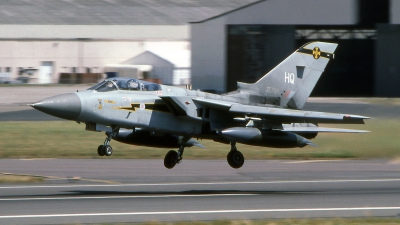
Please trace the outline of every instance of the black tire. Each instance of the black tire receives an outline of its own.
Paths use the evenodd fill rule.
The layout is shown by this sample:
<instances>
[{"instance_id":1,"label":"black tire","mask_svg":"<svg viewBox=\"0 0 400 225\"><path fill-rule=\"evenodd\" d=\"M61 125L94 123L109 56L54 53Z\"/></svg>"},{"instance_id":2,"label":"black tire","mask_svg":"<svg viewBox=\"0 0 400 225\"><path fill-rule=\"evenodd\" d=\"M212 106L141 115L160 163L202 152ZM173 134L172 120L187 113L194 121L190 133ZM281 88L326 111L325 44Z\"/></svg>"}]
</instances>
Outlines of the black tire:
<instances>
[{"instance_id":1,"label":"black tire","mask_svg":"<svg viewBox=\"0 0 400 225\"><path fill-rule=\"evenodd\" d=\"M104 150L103 152L104 145L99 145L97 151L98 155L100 156L104 156Z\"/></svg>"},{"instance_id":2,"label":"black tire","mask_svg":"<svg viewBox=\"0 0 400 225\"><path fill-rule=\"evenodd\" d=\"M230 151L227 155L227 161L230 166L232 163L232 155L233 151Z\"/></svg>"},{"instance_id":3,"label":"black tire","mask_svg":"<svg viewBox=\"0 0 400 225\"><path fill-rule=\"evenodd\" d=\"M172 150L170 150L166 155L164 159L164 166L169 169L171 169L175 166L177 162L178 154L176 151Z\"/></svg>"},{"instance_id":4,"label":"black tire","mask_svg":"<svg viewBox=\"0 0 400 225\"><path fill-rule=\"evenodd\" d=\"M103 148L103 152L105 156L111 156L113 152L113 150L111 146L109 145L108 145Z\"/></svg>"},{"instance_id":5,"label":"black tire","mask_svg":"<svg viewBox=\"0 0 400 225\"><path fill-rule=\"evenodd\" d=\"M243 154L239 151L232 151L228 153L227 158L228 164L233 168L237 169L242 167L244 163L244 158Z\"/></svg>"}]
</instances>

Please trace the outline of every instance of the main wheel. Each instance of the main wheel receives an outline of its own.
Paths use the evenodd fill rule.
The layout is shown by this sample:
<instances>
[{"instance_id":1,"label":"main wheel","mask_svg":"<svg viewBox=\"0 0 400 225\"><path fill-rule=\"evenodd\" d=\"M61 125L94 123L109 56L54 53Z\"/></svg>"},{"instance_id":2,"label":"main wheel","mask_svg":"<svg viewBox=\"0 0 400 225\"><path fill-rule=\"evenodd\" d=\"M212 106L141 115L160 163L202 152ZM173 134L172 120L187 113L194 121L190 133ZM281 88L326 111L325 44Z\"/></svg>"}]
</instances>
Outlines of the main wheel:
<instances>
[{"instance_id":1,"label":"main wheel","mask_svg":"<svg viewBox=\"0 0 400 225\"><path fill-rule=\"evenodd\" d=\"M232 151L228 153L227 158L228 164L233 168L237 169L243 166L244 162L244 158L243 154L239 151Z\"/></svg>"},{"instance_id":2,"label":"main wheel","mask_svg":"<svg viewBox=\"0 0 400 225\"><path fill-rule=\"evenodd\" d=\"M232 155L233 151L230 151L227 155L227 161L230 166L232 164L231 160L232 162Z\"/></svg>"},{"instance_id":3,"label":"main wheel","mask_svg":"<svg viewBox=\"0 0 400 225\"><path fill-rule=\"evenodd\" d=\"M171 169L175 166L177 162L178 154L176 151L172 150L170 150L166 155L164 159L164 166L169 169Z\"/></svg>"},{"instance_id":4,"label":"main wheel","mask_svg":"<svg viewBox=\"0 0 400 225\"><path fill-rule=\"evenodd\" d=\"M103 150L105 156L111 156L113 152L113 150L111 146L109 145L108 145L104 147Z\"/></svg>"},{"instance_id":5,"label":"main wheel","mask_svg":"<svg viewBox=\"0 0 400 225\"><path fill-rule=\"evenodd\" d=\"M104 146L105 145L99 145L97 151L98 155L100 156L104 156L105 155L103 150Z\"/></svg>"}]
</instances>

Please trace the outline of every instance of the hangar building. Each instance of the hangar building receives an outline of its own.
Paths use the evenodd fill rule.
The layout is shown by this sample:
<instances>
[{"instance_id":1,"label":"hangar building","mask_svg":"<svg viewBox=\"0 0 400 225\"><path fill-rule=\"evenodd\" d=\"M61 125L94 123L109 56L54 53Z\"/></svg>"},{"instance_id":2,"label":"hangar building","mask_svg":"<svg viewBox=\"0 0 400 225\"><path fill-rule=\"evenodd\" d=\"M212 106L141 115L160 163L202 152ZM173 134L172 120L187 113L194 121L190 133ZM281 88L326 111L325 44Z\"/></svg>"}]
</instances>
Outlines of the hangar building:
<instances>
[{"instance_id":1,"label":"hangar building","mask_svg":"<svg viewBox=\"0 0 400 225\"><path fill-rule=\"evenodd\" d=\"M101 73L105 72L105 65L111 65L116 69L118 64L123 69L128 67L122 63L147 51L152 53L175 65L174 74L177 79L172 80L172 76L161 78L167 84L179 84L190 75L190 27L188 22L201 20L248 4L257 0L220 0L216 1L178 0L161 1L157 0L68 0L44 1L14 0L12 1L0 1L0 82L6 78L23 80L32 83L51 83L61 81L67 83L95 81ZM157 66L147 65L147 68L157 68ZM156 75L160 74L159 70Z\"/></svg>"},{"instance_id":2,"label":"hangar building","mask_svg":"<svg viewBox=\"0 0 400 225\"><path fill-rule=\"evenodd\" d=\"M399 72L400 36L400 2L396 0L362 1L358 0L338 0L332 1L310 0L221 0L214 1L182 0L104 0L88 1L72 0L40 1L15 0L0 2L0 84L4 77L36 83L60 82L62 73L71 82L91 82L92 78L116 68L126 71L135 71L139 74L162 80L165 84L187 84L190 77L193 88L221 92L231 91L236 88L236 81L253 82L263 75L297 48L310 41L317 40L339 43L335 59L329 65L314 91L312 96L400 96L400 89L396 87L400 80ZM164 64L173 64L172 75L170 69L155 70ZM142 54L147 52L146 65L136 65L144 62ZM161 63L161 65L148 65L152 63Z\"/></svg>"},{"instance_id":3,"label":"hangar building","mask_svg":"<svg viewBox=\"0 0 400 225\"><path fill-rule=\"evenodd\" d=\"M256 81L296 49L305 43L316 40L339 43L334 60L329 64L313 92L312 96L400 96L400 43L400 1L394 0L365 1L351 0L322 1L318 0L266 0L256 2L217 16L191 23L192 68L191 66L193 88L204 89L217 92L224 92L236 89L236 81L252 83Z\"/></svg>"}]
</instances>

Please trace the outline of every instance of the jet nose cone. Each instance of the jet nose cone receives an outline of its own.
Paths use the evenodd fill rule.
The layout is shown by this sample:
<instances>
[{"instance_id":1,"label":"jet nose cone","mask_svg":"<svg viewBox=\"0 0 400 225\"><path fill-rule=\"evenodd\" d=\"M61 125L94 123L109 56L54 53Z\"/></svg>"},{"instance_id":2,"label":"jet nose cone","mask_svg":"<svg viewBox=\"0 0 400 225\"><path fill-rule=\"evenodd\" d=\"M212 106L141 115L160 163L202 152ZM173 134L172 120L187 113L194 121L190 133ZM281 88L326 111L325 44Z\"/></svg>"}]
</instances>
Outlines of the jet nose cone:
<instances>
[{"instance_id":1,"label":"jet nose cone","mask_svg":"<svg viewBox=\"0 0 400 225\"><path fill-rule=\"evenodd\" d=\"M58 117L65 119L72 120L76 120L81 112L81 100L77 95L73 93L68 93L70 94L65 94L59 95L44 99L40 101L30 105L34 108L45 113Z\"/></svg>"}]
</instances>

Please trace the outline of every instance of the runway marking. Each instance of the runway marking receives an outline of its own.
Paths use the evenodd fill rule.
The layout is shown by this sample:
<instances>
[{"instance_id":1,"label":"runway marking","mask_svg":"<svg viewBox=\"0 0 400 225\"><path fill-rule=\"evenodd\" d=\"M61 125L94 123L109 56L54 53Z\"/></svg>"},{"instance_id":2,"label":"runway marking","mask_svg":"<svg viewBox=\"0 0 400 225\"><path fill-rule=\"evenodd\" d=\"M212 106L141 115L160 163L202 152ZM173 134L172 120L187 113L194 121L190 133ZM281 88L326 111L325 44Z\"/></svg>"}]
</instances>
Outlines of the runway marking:
<instances>
[{"instance_id":1,"label":"runway marking","mask_svg":"<svg viewBox=\"0 0 400 225\"><path fill-rule=\"evenodd\" d=\"M27 158L25 159L19 159L17 160L24 161L29 161L44 160L52 160L56 158Z\"/></svg>"},{"instance_id":2,"label":"runway marking","mask_svg":"<svg viewBox=\"0 0 400 225\"><path fill-rule=\"evenodd\" d=\"M284 162L282 163L291 164L295 164L310 163L315 163L330 162L334 162L347 161L345 160L305 160L299 161L295 160L297 161L292 161Z\"/></svg>"},{"instance_id":3,"label":"runway marking","mask_svg":"<svg viewBox=\"0 0 400 225\"><path fill-rule=\"evenodd\" d=\"M22 185L18 186L0 186L0 189L22 189L45 188L73 188L96 187L129 187L152 186L180 186L203 185L225 185L248 184L285 184L308 183L339 183L362 182L399 182L400 178L389 178L387 179L344 179L310 180L287 180L265 181L238 181L216 182L213 183L209 182L197 182L189 183L191 182L175 183L147 183L135 184L131 183L125 184L93 184L71 185L32 185L26 186Z\"/></svg>"},{"instance_id":4,"label":"runway marking","mask_svg":"<svg viewBox=\"0 0 400 225\"><path fill-rule=\"evenodd\" d=\"M354 211L377 210L400 210L400 206L395 207L357 207L335 208L300 208L278 209L266 209L234 210L216 210L194 211L170 211L148 212L135 212L113 213L95 213L57 214L28 215L10 215L0 216L0 219L25 218L43 218L66 217L80 217L103 216L124 216L147 215L165 215L188 214L208 214L231 213L249 213L272 212L301 212L324 211Z\"/></svg>"},{"instance_id":5,"label":"runway marking","mask_svg":"<svg viewBox=\"0 0 400 225\"><path fill-rule=\"evenodd\" d=\"M0 175L9 175L20 176L35 177L47 179L56 180L61 180L80 181L85 181L101 183L112 184L121 184L118 182L106 180L103 180L87 179L79 177L70 177L64 178L66 177L48 176L41 175L25 174L21 174L4 172L0 172Z\"/></svg>"},{"instance_id":6,"label":"runway marking","mask_svg":"<svg viewBox=\"0 0 400 225\"><path fill-rule=\"evenodd\" d=\"M44 198L46 197L36 198L1 198L0 201L26 201L47 200L74 200L95 199L112 199L133 198L160 198L191 197L214 197L235 196L250 196L261 195L259 194L252 194L248 193L250 194L186 194L164 195L145 195L139 196L141 195L133 196L105 196L77 197L53 197L55 198L50 197Z\"/></svg>"}]
</instances>

